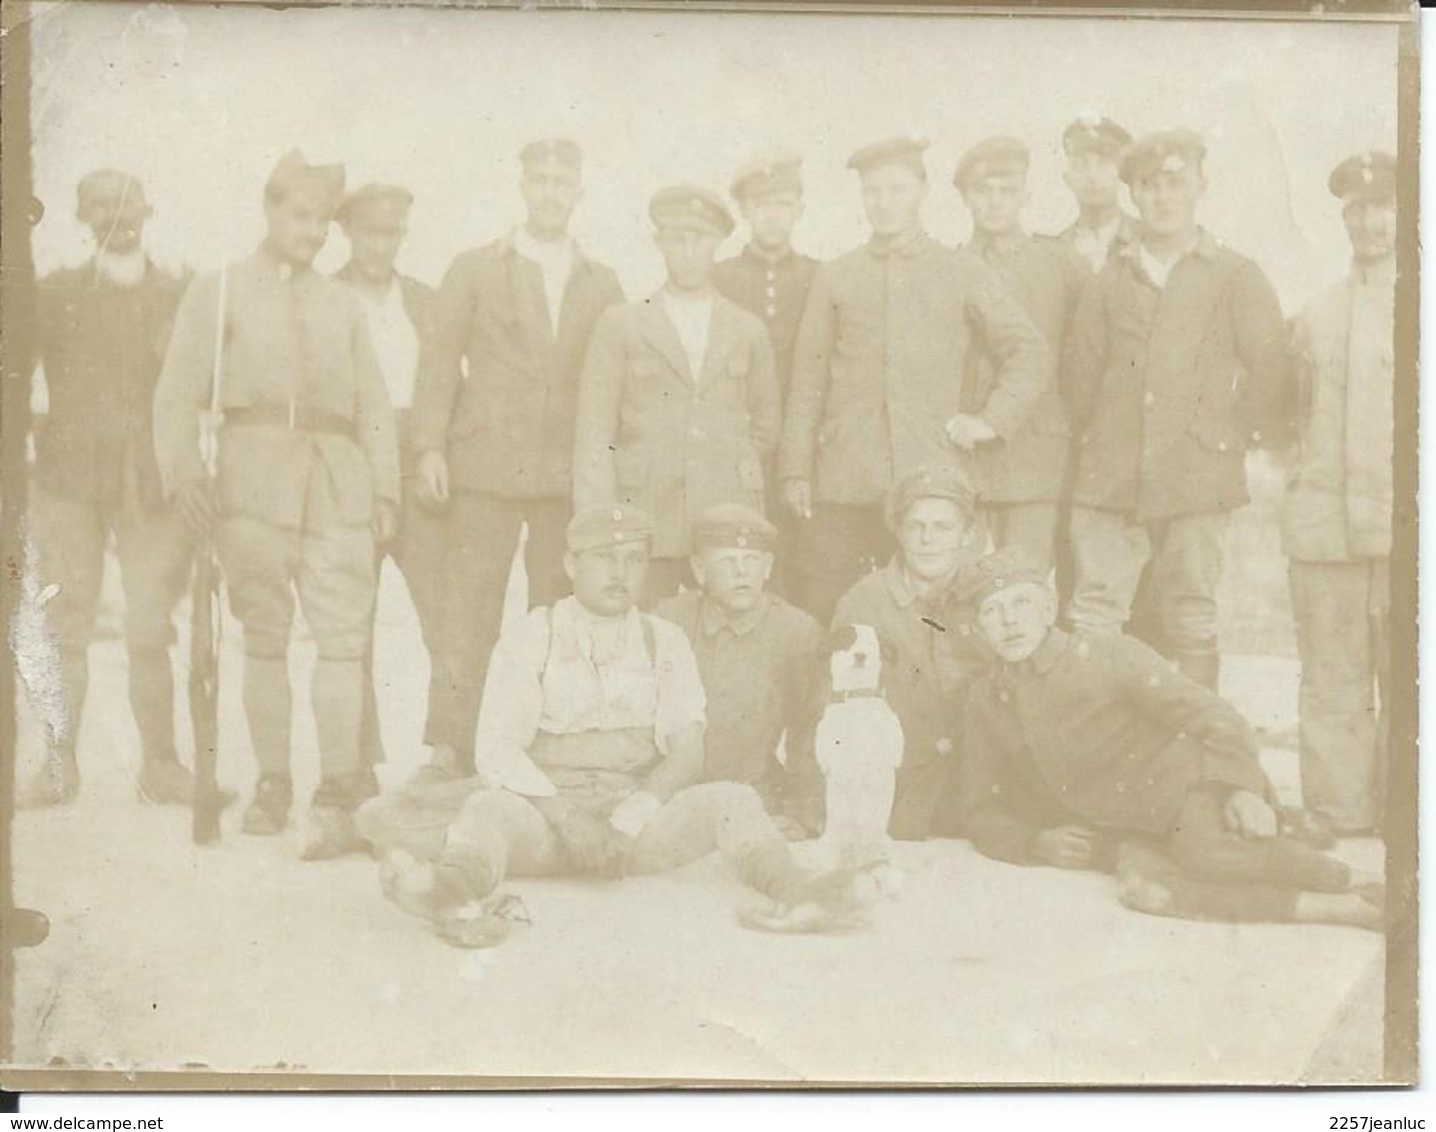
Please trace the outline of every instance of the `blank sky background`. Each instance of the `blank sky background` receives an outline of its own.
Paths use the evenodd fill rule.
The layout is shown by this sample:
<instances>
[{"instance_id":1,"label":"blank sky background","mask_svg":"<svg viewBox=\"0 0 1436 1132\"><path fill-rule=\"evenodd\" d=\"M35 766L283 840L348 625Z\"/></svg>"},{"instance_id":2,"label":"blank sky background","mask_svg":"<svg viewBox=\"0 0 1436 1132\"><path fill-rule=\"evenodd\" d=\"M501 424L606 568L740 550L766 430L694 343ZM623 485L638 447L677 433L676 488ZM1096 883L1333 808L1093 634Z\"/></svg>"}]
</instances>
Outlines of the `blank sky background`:
<instances>
[{"instance_id":1,"label":"blank sky background","mask_svg":"<svg viewBox=\"0 0 1436 1132\"><path fill-rule=\"evenodd\" d=\"M961 149L991 133L1014 133L1033 147L1031 229L1052 232L1072 220L1073 207L1060 180L1060 132L1083 109L1102 110L1138 132L1175 125L1197 128L1209 142L1207 225L1221 240L1260 261L1290 310L1345 270L1348 255L1337 206L1324 187L1332 165L1360 148L1393 148L1396 131L1396 28L1388 25L939 16L892 18L745 14L206 8L80 2L35 8L34 182L48 212L33 237L40 270L86 258L91 247L73 215L75 181L91 167L119 164L140 176L157 211L147 235L157 259L204 268L249 251L260 237L260 186L279 153L296 144L313 160L344 160L353 186L370 179L400 180L417 194L404 270L435 283L456 250L492 239L521 218L515 154L524 141L541 134L570 133L587 149L586 192L574 229L589 253L616 266L630 295L645 293L661 280L646 218L647 196L662 183L689 179L725 191L733 168L758 147L787 143L804 152L808 207L797 241L820 259L838 254L866 236L854 177L843 166L854 147L894 131L920 130L933 138L928 227L949 244L967 239L968 221L949 179ZM337 268L345 248L337 228L320 264Z\"/></svg>"}]
</instances>

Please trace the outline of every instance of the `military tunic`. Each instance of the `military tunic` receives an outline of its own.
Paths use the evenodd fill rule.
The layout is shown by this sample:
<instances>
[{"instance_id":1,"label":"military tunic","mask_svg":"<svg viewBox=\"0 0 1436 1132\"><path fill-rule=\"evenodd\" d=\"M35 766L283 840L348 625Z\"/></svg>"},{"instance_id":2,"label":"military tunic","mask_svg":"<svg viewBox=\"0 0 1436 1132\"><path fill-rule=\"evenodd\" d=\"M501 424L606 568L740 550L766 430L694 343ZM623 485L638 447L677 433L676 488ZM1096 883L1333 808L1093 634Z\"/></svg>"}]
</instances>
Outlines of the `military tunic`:
<instances>
[{"instance_id":1,"label":"military tunic","mask_svg":"<svg viewBox=\"0 0 1436 1132\"><path fill-rule=\"evenodd\" d=\"M750 244L739 255L719 263L714 267L713 282L719 291L743 309L762 319L767 328L773 346L778 384L785 398L789 387L798 330L817 263L815 259L791 250L777 260L770 260Z\"/></svg>"},{"instance_id":2,"label":"military tunic","mask_svg":"<svg viewBox=\"0 0 1436 1132\"><path fill-rule=\"evenodd\" d=\"M1107 228L1095 229L1082 224L1080 219L1057 235L1056 239L1070 247L1088 266L1093 273L1100 273L1106 265L1113 251L1136 240L1140 234L1137 219L1124 212L1120 212Z\"/></svg>"}]
</instances>

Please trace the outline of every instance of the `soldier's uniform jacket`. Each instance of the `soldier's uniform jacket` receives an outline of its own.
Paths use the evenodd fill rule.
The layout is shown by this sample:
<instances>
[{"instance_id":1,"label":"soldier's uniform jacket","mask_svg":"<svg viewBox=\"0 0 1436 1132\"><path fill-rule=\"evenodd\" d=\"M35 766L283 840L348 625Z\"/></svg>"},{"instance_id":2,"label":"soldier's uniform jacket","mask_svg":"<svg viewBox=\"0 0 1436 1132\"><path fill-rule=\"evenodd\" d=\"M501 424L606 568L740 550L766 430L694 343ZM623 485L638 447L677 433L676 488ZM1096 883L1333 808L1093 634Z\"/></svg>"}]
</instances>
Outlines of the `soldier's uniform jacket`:
<instances>
[{"instance_id":1,"label":"soldier's uniform jacket","mask_svg":"<svg viewBox=\"0 0 1436 1132\"><path fill-rule=\"evenodd\" d=\"M1194 250L1174 265L1164 288L1157 288L1140 265L1139 243L1125 244L1084 292L1069 333L1061 371L1079 440L1073 499L1077 504L1131 514L1140 522L1233 509L1248 501L1244 462L1247 449L1279 418L1286 361L1286 331L1279 303L1270 283L1255 263L1225 248L1203 230Z\"/></svg>"},{"instance_id":2,"label":"soldier's uniform jacket","mask_svg":"<svg viewBox=\"0 0 1436 1132\"><path fill-rule=\"evenodd\" d=\"M417 279L395 273L404 309L415 329L421 347L432 336L436 294L435 289ZM407 475L418 450L413 447L413 411L396 410L396 414L402 465ZM341 282L351 285L359 283L358 273L350 263L334 275Z\"/></svg>"},{"instance_id":3,"label":"soldier's uniform jacket","mask_svg":"<svg viewBox=\"0 0 1436 1132\"><path fill-rule=\"evenodd\" d=\"M1005 240L978 240L972 245L1021 305L1048 344L1049 352L1042 393L1027 421L1004 440L979 446L981 496L990 503L1055 502L1064 495L1071 447L1071 434L1055 371L1068 325L1090 272L1080 256L1058 240L1024 234ZM989 396L996 376L989 358L977 356L977 371L967 379L976 383L974 397L980 404Z\"/></svg>"},{"instance_id":4,"label":"soldier's uniform jacket","mask_svg":"<svg viewBox=\"0 0 1436 1132\"><path fill-rule=\"evenodd\" d=\"M1139 239L1139 226L1137 220L1126 212L1119 212L1116 225L1109 236L1084 226L1078 220L1057 235L1056 239L1072 249L1093 273L1100 272L1105 266L1113 251Z\"/></svg>"},{"instance_id":5,"label":"soldier's uniform jacket","mask_svg":"<svg viewBox=\"0 0 1436 1132\"><path fill-rule=\"evenodd\" d=\"M1394 402L1394 260L1373 267L1354 269L1350 277L1313 301L1295 320L1293 339L1293 382L1298 403L1298 451L1290 476L1282 511L1283 548L1291 558L1307 561L1338 561L1389 556L1392 542Z\"/></svg>"},{"instance_id":6,"label":"soldier's uniform jacket","mask_svg":"<svg viewBox=\"0 0 1436 1132\"><path fill-rule=\"evenodd\" d=\"M431 336L425 341L412 415L416 451L446 450L452 486L512 498L566 498L571 490L574 423L578 378L589 336L601 312L624 299L615 272L574 250L574 265L565 290L555 335L548 313L541 267L519 253L510 235L484 247L462 253L453 261L437 293Z\"/></svg>"},{"instance_id":7,"label":"soldier's uniform jacket","mask_svg":"<svg viewBox=\"0 0 1436 1132\"><path fill-rule=\"evenodd\" d=\"M263 249L227 269L220 404L227 417L220 433L218 483L224 513L250 516L286 529L367 526L373 519L375 498L399 503L399 476L395 424L384 382L373 354L363 313L347 287L310 269L291 270ZM198 447L200 415L210 404L220 286L218 272L197 277L181 301L155 399L155 444L166 495L206 475ZM262 424L241 420L246 409L268 414ZM281 419L287 409L298 425L292 428ZM322 417L322 427L304 427Z\"/></svg>"},{"instance_id":8,"label":"soldier's uniform jacket","mask_svg":"<svg viewBox=\"0 0 1436 1132\"><path fill-rule=\"evenodd\" d=\"M161 488L154 454L152 408L154 392L185 281L146 261L143 279L135 286L120 286L98 275L95 259L82 266L58 271L39 282L37 300L37 346L44 369L49 403L45 422L35 438L37 483L54 493L85 501L117 501L125 481L124 462L132 461L141 503L153 508L161 502Z\"/></svg>"},{"instance_id":9,"label":"soldier's uniform jacket","mask_svg":"<svg viewBox=\"0 0 1436 1132\"><path fill-rule=\"evenodd\" d=\"M935 815L947 796L959 758L959 746L965 749L957 708L964 688L991 663L991 653L978 632L971 607L957 598L958 585L926 598L919 598L908 585L897 559L861 579L837 602L832 626L868 624L895 649L895 661L885 669L885 695L903 725L905 748L889 832L896 837L915 840L929 835Z\"/></svg>"},{"instance_id":10,"label":"soldier's uniform jacket","mask_svg":"<svg viewBox=\"0 0 1436 1132\"><path fill-rule=\"evenodd\" d=\"M1042 829L1067 824L1162 836L1170 833L1190 789L1200 783L1222 783L1266 796L1270 790L1257 760L1257 740L1243 717L1221 698L1175 671L1163 658L1137 640L1123 635L1072 636L1054 628L1033 657L1017 665L999 664L973 682L966 695L964 716L966 743L962 795L966 809L966 832L983 854L1020 863L1029 863L1032 838Z\"/></svg>"},{"instance_id":11,"label":"soldier's uniform jacket","mask_svg":"<svg viewBox=\"0 0 1436 1132\"><path fill-rule=\"evenodd\" d=\"M790 384L794 352L799 326L818 261L793 250L775 262L770 261L749 245L738 255L715 265L712 281L718 290L742 308L762 319L768 330L774 351L776 371L781 392L785 395Z\"/></svg>"},{"instance_id":12,"label":"soldier's uniform jacket","mask_svg":"<svg viewBox=\"0 0 1436 1132\"><path fill-rule=\"evenodd\" d=\"M654 612L682 627L693 647L708 701L708 724L705 736L705 780L761 783L780 769L775 755L780 738L788 731L790 758L810 709L811 683L823 630L813 618L776 595L765 593L750 612L734 618L699 591L689 591L664 600Z\"/></svg>"},{"instance_id":13,"label":"soldier's uniform jacket","mask_svg":"<svg viewBox=\"0 0 1436 1132\"><path fill-rule=\"evenodd\" d=\"M817 269L799 330L779 461L780 478L812 479L814 499L826 503L868 505L880 502L895 479L919 467L967 462L945 437L944 424L959 411L981 415L1002 438L1010 437L1024 422L1039 397L1048 365L1041 337L992 272L970 251L955 252L922 235L890 249L873 241ZM993 388L984 400L963 378L972 350L987 351L997 362Z\"/></svg>"},{"instance_id":14,"label":"soldier's uniform jacket","mask_svg":"<svg viewBox=\"0 0 1436 1132\"><path fill-rule=\"evenodd\" d=\"M690 551L690 523L715 502L738 502L763 510L764 456L776 446L782 411L770 343L763 324L720 294L714 295L703 373L692 375L680 338L659 297L612 309L603 315L594 329L581 379L575 446L575 509L614 501L637 506L655 516L657 527L652 546L654 557L683 557Z\"/></svg>"}]
</instances>

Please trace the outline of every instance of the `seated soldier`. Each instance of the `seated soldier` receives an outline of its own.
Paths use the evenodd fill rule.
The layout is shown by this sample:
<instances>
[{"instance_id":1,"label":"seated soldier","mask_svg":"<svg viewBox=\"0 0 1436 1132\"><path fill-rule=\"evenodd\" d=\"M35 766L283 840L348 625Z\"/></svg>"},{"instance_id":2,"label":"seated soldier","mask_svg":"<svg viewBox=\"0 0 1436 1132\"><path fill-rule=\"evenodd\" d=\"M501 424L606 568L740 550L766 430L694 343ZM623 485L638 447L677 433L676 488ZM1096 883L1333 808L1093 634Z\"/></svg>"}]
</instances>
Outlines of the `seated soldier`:
<instances>
[{"instance_id":1,"label":"seated soldier","mask_svg":"<svg viewBox=\"0 0 1436 1132\"><path fill-rule=\"evenodd\" d=\"M1281 832L1252 729L1235 709L1133 638L1119 635L1071 636L1055 627L1057 601L1046 576L1024 550L1014 547L986 557L972 578L980 628L1001 661L971 685L966 699L964 789L967 833L981 853L1003 861L1081 869L1117 867L1121 902L1144 912L1195 919L1333 922L1379 929L1384 893L1380 880Z\"/></svg>"},{"instance_id":2,"label":"seated soldier","mask_svg":"<svg viewBox=\"0 0 1436 1132\"><path fill-rule=\"evenodd\" d=\"M703 780L744 782L754 786L771 814L819 827L813 807L820 802L823 782L811 757L811 683L823 630L812 617L766 589L772 573L777 530L764 516L739 502L709 506L694 524L691 568L700 588L661 601L654 613L682 627L694 650L708 705ZM776 757L780 741L787 752L786 765Z\"/></svg>"},{"instance_id":3,"label":"seated soldier","mask_svg":"<svg viewBox=\"0 0 1436 1132\"><path fill-rule=\"evenodd\" d=\"M898 771L890 834L897 839L914 840L955 832L955 815L948 812L956 774L957 713L954 708L966 683L985 668L991 658L972 622L970 610L957 600L954 582L977 562L985 549L984 532L976 517L976 495L965 473L948 465L919 469L898 481L887 496L886 522L898 541L899 552L886 566L860 579L837 603L832 626L870 624L895 653L894 664L886 672L886 694L904 729L904 760Z\"/></svg>"},{"instance_id":4,"label":"seated soldier","mask_svg":"<svg viewBox=\"0 0 1436 1132\"><path fill-rule=\"evenodd\" d=\"M733 863L740 878L774 903L753 925L779 930L812 930L843 918L849 910L850 876L799 867L751 787L734 783L693 784L703 768L705 698L691 648L679 628L635 608L645 577L655 521L637 508L606 506L583 510L569 522L564 566L575 592L548 608L536 609L500 638L490 667L477 728L476 779L411 787L370 801L358 813L359 828L383 859L381 878L386 895L402 908L432 920L443 939L463 946L492 942L513 899L495 895L505 876L616 875L655 872L680 867L718 849Z\"/></svg>"}]
</instances>

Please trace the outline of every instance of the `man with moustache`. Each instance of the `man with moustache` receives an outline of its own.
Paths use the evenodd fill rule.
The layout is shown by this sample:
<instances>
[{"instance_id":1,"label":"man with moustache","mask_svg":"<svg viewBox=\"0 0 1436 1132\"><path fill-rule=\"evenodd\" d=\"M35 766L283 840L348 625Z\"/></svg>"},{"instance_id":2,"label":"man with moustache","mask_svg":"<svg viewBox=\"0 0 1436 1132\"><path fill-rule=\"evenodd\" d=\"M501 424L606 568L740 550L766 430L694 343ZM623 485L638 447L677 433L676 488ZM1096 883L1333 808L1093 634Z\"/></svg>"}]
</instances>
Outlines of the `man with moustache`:
<instances>
[{"instance_id":1,"label":"man with moustache","mask_svg":"<svg viewBox=\"0 0 1436 1132\"><path fill-rule=\"evenodd\" d=\"M34 525L42 584L59 587L45 610L56 632L63 710L47 744L46 763L17 796L19 806L44 806L70 801L79 791L78 732L88 685L88 649L101 589L107 540L113 535L121 570L130 703L139 732L142 760L137 786L142 801L187 803L192 789L190 771L177 760L174 730L174 681L169 651L174 639L173 614L186 584L195 539L178 514L162 497L154 453L150 404L184 282L157 267L143 249L143 229L152 211L141 183L128 173L104 168L83 176L77 187L77 217L94 235L96 254L80 267L61 270L40 281L37 299L37 342L48 394L48 413L36 427Z\"/></svg>"},{"instance_id":2,"label":"man with moustache","mask_svg":"<svg viewBox=\"0 0 1436 1132\"><path fill-rule=\"evenodd\" d=\"M649 202L655 242L667 268L665 284L654 297L605 312L595 328L582 373L575 443L575 504L584 507L615 502L642 507L658 521L642 604L648 609L689 582L692 521L715 502L738 502L762 508L765 458L778 442L781 409L770 340L762 322L717 292L711 281L715 254L735 224L720 196L697 186L677 185L660 189Z\"/></svg>"},{"instance_id":3,"label":"man with moustache","mask_svg":"<svg viewBox=\"0 0 1436 1132\"><path fill-rule=\"evenodd\" d=\"M855 152L847 164L858 173L872 237L865 245L817 269L799 331L778 466L786 506L800 519L793 566L799 577L794 600L820 620L827 620L839 596L864 574L888 558L893 544L882 505L894 482L916 468L947 464L971 469L977 446L1008 437L1025 422L1041 394L1047 364L1040 334L977 255L943 248L923 231L921 212L927 186L923 139L905 136L874 143ZM990 392L963 378L975 354L986 353L994 362Z\"/></svg>"},{"instance_id":4,"label":"man with moustache","mask_svg":"<svg viewBox=\"0 0 1436 1132\"><path fill-rule=\"evenodd\" d=\"M1122 247L1083 295L1072 324L1062 370L1078 444L1071 526L1076 581L1067 616L1076 630L1121 633L1145 568L1161 624L1162 651L1195 681L1215 691L1220 673L1217 592L1223 572L1230 513L1247 501L1245 454L1278 419L1286 366L1286 329L1273 287L1256 264L1219 244L1198 222L1197 209L1206 186L1202 167L1206 149L1199 136L1184 129L1148 135L1127 150L1121 168L1141 216L1140 239Z\"/></svg>"},{"instance_id":5,"label":"man with moustache","mask_svg":"<svg viewBox=\"0 0 1436 1132\"><path fill-rule=\"evenodd\" d=\"M1068 245L1097 273L1105 266L1113 248L1128 243L1137 237L1137 221L1120 206L1120 157L1132 139L1124 128L1110 119L1097 114L1088 114L1069 124L1062 136L1062 147L1066 162L1063 178L1078 207L1078 218L1057 237Z\"/></svg>"},{"instance_id":6,"label":"man with moustache","mask_svg":"<svg viewBox=\"0 0 1436 1132\"><path fill-rule=\"evenodd\" d=\"M425 343L411 418L419 501L444 517L447 537L424 742L432 748L431 762L419 773L431 781L472 773L474 733L490 653L498 636L507 581L522 527L527 527L525 565L530 606L550 605L567 591L562 568L563 532L571 511L573 443L579 374L590 334L601 312L624 299L614 271L588 258L570 235L570 221L583 193L583 153L571 139L534 140L520 151L520 189L526 212L525 222L495 242L456 256L438 290L430 339Z\"/></svg>"},{"instance_id":7,"label":"man with moustache","mask_svg":"<svg viewBox=\"0 0 1436 1132\"><path fill-rule=\"evenodd\" d=\"M1387 740L1385 706L1389 678L1390 562L1393 520L1394 344L1397 220L1395 158L1371 151L1349 157L1334 169L1327 184L1339 202L1354 257L1349 276L1312 301L1294 321L1292 390L1297 400L1298 447L1282 509L1283 547L1290 559L1290 583L1302 668L1299 719L1302 788L1307 807L1337 835L1355 835L1380 827L1384 799Z\"/></svg>"},{"instance_id":8,"label":"man with moustache","mask_svg":"<svg viewBox=\"0 0 1436 1132\"><path fill-rule=\"evenodd\" d=\"M244 628L243 699L259 777L242 825L247 834L275 835L285 828L293 798L290 766L291 694L287 662L296 595L318 648L311 689L322 774L310 808L302 855L307 859L333 857L360 848L351 813L366 791L359 750L367 654L375 592L375 547L393 537L401 497L393 413L359 304L349 289L313 270L344 188L343 166L312 166L293 150L280 160L264 187L265 237L257 252L235 264L196 279L183 299L155 397L155 439L163 488L194 530L217 524L216 540L233 612ZM224 421L218 436L218 478L211 484L201 456L200 432L214 396Z\"/></svg>"},{"instance_id":9,"label":"man with moustache","mask_svg":"<svg viewBox=\"0 0 1436 1132\"><path fill-rule=\"evenodd\" d=\"M432 655L442 581L444 547L442 522L419 503L415 485L412 431L412 406L422 340L428 336L434 297L432 288L396 270L396 262L406 236L413 195L403 186L369 183L345 197L335 215L350 244L350 258L335 278L350 287L358 299L396 418L403 492L397 532L392 543L379 547L381 569L384 556L392 558L403 576L416 611L425 647ZM371 768L385 760L373 679L373 642L371 630L361 747L365 765Z\"/></svg>"},{"instance_id":10,"label":"man with moustache","mask_svg":"<svg viewBox=\"0 0 1436 1132\"><path fill-rule=\"evenodd\" d=\"M766 589L774 568L777 529L762 514L742 504L730 503L710 506L694 523L692 569L698 588L661 601L654 613L681 626L694 650L708 705L703 781L737 781L754 785L770 813L811 819L822 782L810 758L811 686L823 632L816 620ZM781 743L786 751L786 763L776 757Z\"/></svg>"}]
</instances>

